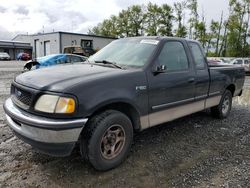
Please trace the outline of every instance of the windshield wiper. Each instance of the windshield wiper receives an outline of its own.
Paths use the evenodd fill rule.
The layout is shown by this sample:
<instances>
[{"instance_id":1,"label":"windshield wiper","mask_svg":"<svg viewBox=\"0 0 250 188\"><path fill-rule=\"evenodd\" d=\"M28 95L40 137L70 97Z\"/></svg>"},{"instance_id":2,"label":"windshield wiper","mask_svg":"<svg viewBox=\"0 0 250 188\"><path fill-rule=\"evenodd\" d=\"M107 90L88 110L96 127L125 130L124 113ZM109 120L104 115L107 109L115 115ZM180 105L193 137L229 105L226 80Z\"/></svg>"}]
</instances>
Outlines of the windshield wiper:
<instances>
[{"instance_id":1,"label":"windshield wiper","mask_svg":"<svg viewBox=\"0 0 250 188\"><path fill-rule=\"evenodd\" d=\"M96 63L100 63L112 65L117 68L122 69L124 68L122 67L117 64L116 63L105 60L101 60L103 61L95 61Z\"/></svg>"}]
</instances>

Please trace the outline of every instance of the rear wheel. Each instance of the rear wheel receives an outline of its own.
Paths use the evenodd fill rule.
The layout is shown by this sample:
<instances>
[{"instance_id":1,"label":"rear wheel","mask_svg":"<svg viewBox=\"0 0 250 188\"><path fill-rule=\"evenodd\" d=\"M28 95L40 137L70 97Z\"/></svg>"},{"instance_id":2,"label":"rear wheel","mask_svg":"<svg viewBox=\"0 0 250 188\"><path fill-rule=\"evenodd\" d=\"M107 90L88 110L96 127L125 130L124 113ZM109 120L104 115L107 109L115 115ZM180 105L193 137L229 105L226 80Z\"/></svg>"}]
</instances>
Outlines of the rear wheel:
<instances>
[{"instance_id":1,"label":"rear wheel","mask_svg":"<svg viewBox=\"0 0 250 188\"><path fill-rule=\"evenodd\" d=\"M231 110L232 104L232 95L231 91L227 90L226 90L223 95L219 104L219 105L216 106L211 108L211 112L214 117L222 119L227 117L229 114Z\"/></svg>"},{"instance_id":2,"label":"rear wheel","mask_svg":"<svg viewBox=\"0 0 250 188\"><path fill-rule=\"evenodd\" d=\"M128 154L130 150L133 138L133 129L132 124L129 118L124 114L118 111L112 110L107 110L91 118L87 126L82 135L81 144L81 152L85 159L89 161L95 169L103 171L111 169L117 166L124 161Z\"/></svg>"}]
</instances>

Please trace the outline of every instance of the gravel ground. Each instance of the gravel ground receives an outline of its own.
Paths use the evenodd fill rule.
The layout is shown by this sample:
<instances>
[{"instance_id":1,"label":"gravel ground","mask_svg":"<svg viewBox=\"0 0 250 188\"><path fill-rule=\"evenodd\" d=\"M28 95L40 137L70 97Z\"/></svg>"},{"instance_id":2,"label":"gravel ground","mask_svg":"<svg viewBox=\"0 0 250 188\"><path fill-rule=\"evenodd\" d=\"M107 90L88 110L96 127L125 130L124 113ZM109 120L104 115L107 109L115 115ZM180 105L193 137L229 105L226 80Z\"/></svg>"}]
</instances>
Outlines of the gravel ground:
<instances>
[{"instance_id":1,"label":"gravel ground","mask_svg":"<svg viewBox=\"0 0 250 188\"><path fill-rule=\"evenodd\" d=\"M107 172L97 172L89 165L82 160L77 149L74 151L71 156L63 158L55 158L35 152L31 147L15 137L7 126L3 112L2 105L9 93L9 85L14 76L21 72L23 64L22 62L0 62L0 187L114 187L227 187L250 187L250 86L250 78L247 79L243 96L235 98L232 111L230 117L224 120L213 119L208 112L202 112L191 115L166 124L149 129L137 134L129 157L122 165L115 169Z\"/></svg>"}]
</instances>

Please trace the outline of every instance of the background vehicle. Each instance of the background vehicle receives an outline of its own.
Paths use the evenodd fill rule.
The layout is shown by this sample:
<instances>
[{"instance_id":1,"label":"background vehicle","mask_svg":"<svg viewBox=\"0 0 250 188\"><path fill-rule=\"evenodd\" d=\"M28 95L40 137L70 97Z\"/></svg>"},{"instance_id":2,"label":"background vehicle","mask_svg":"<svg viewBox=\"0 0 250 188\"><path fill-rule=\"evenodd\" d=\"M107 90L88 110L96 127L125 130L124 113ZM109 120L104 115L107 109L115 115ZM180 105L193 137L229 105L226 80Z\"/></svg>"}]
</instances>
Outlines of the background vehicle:
<instances>
[{"instance_id":1,"label":"background vehicle","mask_svg":"<svg viewBox=\"0 0 250 188\"><path fill-rule=\"evenodd\" d=\"M10 60L11 59L8 53L4 52L0 52L0 60Z\"/></svg>"},{"instance_id":2,"label":"background vehicle","mask_svg":"<svg viewBox=\"0 0 250 188\"><path fill-rule=\"evenodd\" d=\"M84 56L75 55L71 54L52 54L54 55L43 56L45 57L36 58L35 60L31 60L27 62L24 66L24 70L25 69L31 70L34 65L36 70L37 69L45 67L52 66L56 65L70 63L83 62L88 58Z\"/></svg>"},{"instance_id":3,"label":"background vehicle","mask_svg":"<svg viewBox=\"0 0 250 188\"><path fill-rule=\"evenodd\" d=\"M236 65L243 67L244 67L245 71L245 72L249 73L250 71L250 58L237 58L230 62L230 63Z\"/></svg>"},{"instance_id":4,"label":"background vehicle","mask_svg":"<svg viewBox=\"0 0 250 188\"><path fill-rule=\"evenodd\" d=\"M117 166L126 159L131 147L134 132L139 131L206 109L210 108L213 116L221 119L227 117L231 110L233 97L241 95L245 77L245 73L242 67L227 66L209 67L200 44L195 41L180 38L158 37L137 37L115 40L89 58L87 63L71 65L66 67L60 66L28 72L16 77L11 86L11 98L7 99L4 105L8 124L14 131L16 135L42 152L57 156L65 156L71 153L75 145L79 141L82 156L86 159L98 170L108 170Z\"/></svg>"},{"instance_id":5,"label":"background vehicle","mask_svg":"<svg viewBox=\"0 0 250 188\"><path fill-rule=\"evenodd\" d=\"M222 66L220 65L225 66L229 65L231 64L227 63L224 61L220 59L213 59L207 58L208 65L211 66Z\"/></svg>"},{"instance_id":6,"label":"background vehicle","mask_svg":"<svg viewBox=\"0 0 250 188\"><path fill-rule=\"evenodd\" d=\"M96 52L93 48L89 47L73 46L68 46L64 47L64 53L73 54L79 55L86 56L88 57L92 55Z\"/></svg>"},{"instance_id":7,"label":"background vehicle","mask_svg":"<svg viewBox=\"0 0 250 188\"><path fill-rule=\"evenodd\" d=\"M31 58L30 54L23 52L19 53L17 56L17 60L22 60L26 61L31 59Z\"/></svg>"}]
</instances>

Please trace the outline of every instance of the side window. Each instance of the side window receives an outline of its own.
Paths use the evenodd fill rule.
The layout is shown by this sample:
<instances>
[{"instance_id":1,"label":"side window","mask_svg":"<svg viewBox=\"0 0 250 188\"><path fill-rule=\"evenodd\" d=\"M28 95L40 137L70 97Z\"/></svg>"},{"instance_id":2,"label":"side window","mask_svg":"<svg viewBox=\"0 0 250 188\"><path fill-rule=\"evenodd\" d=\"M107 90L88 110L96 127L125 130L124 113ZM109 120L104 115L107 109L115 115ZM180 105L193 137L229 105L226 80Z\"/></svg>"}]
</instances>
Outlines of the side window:
<instances>
[{"instance_id":1,"label":"side window","mask_svg":"<svg viewBox=\"0 0 250 188\"><path fill-rule=\"evenodd\" d=\"M70 59L71 59L69 55L66 55L66 62L64 63L70 63Z\"/></svg>"},{"instance_id":2,"label":"side window","mask_svg":"<svg viewBox=\"0 0 250 188\"><path fill-rule=\"evenodd\" d=\"M195 63L197 68L205 68L205 62L204 55L199 46L199 45L193 42L189 42L189 46L193 55Z\"/></svg>"},{"instance_id":3,"label":"side window","mask_svg":"<svg viewBox=\"0 0 250 188\"><path fill-rule=\"evenodd\" d=\"M234 64L243 64L243 60L239 59L237 60L236 60Z\"/></svg>"},{"instance_id":4,"label":"side window","mask_svg":"<svg viewBox=\"0 0 250 188\"><path fill-rule=\"evenodd\" d=\"M64 57L60 56L55 59L55 63L52 64L60 64L65 63Z\"/></svg>"},{"instance_id":5,"label":"side window","mask_svg":"<svg viewBox=\"0 0 250 188\"><path fill-rule=\"evenodd\" d=\"M187 70L189 66L187 56L185 52L185 50L181 42L172 41L170 42L166 42L159 55L157 59L157 63L161 65L166 65L167 71L172 71Z\"/></svg>"},{"instance_id":6,"label":"side window","mask_svg":"<svg viewBox=\"0 0 250 188\"><path fill-rule=\"evenodd\" d=\"M82 61L81 57L75 56L71 56L71 61L72 63L77 62L82 62Z\"/></svg>"}]
</instances>

